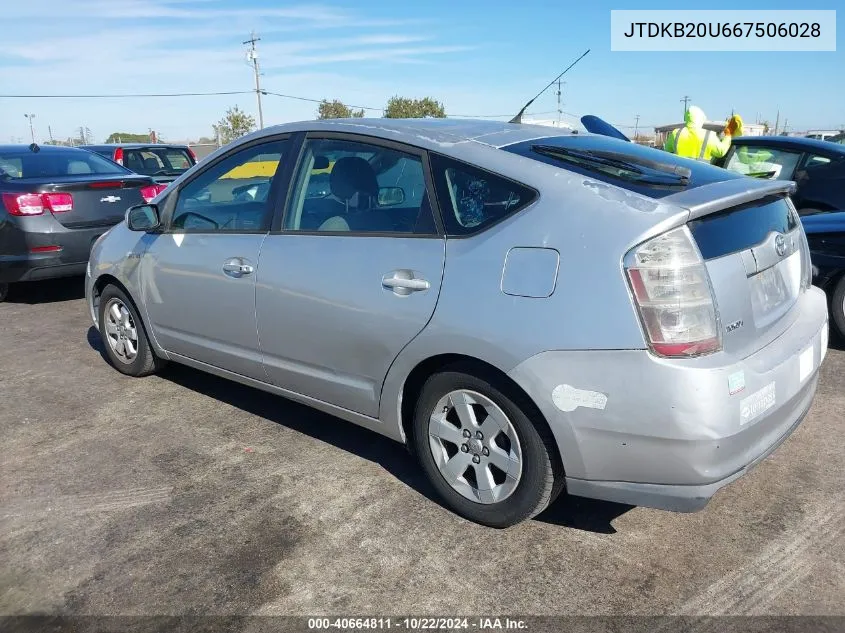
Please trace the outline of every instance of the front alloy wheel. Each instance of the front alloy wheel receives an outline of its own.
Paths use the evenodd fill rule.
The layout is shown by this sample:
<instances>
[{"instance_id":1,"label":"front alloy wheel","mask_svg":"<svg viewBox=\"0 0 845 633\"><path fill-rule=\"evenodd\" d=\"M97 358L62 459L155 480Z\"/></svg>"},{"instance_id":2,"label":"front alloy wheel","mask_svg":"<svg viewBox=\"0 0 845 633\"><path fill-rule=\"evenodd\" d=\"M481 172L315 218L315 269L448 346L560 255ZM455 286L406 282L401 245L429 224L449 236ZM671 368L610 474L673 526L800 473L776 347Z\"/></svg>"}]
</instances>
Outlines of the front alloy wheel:
<instances>
[{"instance_id":1,"label":"front alloy wheel","mask_svg":"<svg viewBox=\"0 0 845 633\"><path fill-rule=\"evenodd\" d=\"M135 361L138 351L138 334L135 322L129 310L122 300L116 297L109 299L104 312L106 318L105 327L107 342L117 359L123 363L130 364Z\"/></svg>"}]
</instances>

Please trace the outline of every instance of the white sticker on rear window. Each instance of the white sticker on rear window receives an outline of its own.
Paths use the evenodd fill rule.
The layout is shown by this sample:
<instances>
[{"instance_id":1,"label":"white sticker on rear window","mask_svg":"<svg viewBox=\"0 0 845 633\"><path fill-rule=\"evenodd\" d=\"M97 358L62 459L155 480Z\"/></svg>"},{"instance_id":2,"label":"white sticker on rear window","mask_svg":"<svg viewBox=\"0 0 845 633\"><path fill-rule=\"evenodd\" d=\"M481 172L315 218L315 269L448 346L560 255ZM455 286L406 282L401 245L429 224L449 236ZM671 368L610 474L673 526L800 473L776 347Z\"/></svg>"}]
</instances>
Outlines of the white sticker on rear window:
<instances>
[{"instance_id":1,"label":"white sticker on rear window","mask_svg":"<svg viewBox=\"0 0 845 633\"><path fill-rule=\"evenodd\" d=\"M813 346L811 346L799 355L799 383L802 383L812 373L814 366L813 359L814 361L814 351Z\"/></svg>"},{"instance_id":2,"label":"white sticker on rear window","mask_svg":"<svg viewBox=\"0 0 845 633\"><path fill-rule=\"evenodd\" d=\"M577 407L583 407L604 410L607 403L607 396L600 392L578 389L569 385L563 384L556 386L552 393L553 401L556 407L563 411L568 412L574 411Z\"/></svg>"},{"instance_id":3,"label":"white sticker on rear window","mask_svg":"<svg viewBox=\"0 0 845 633\"><path fill-rule=\"evenodd\" d=\"M761 389L748 396L740 401L740 425L745 425L761 415L775 405L776 401L776 395L775 382L772 382Z\"/></svg>"}]
</instances>

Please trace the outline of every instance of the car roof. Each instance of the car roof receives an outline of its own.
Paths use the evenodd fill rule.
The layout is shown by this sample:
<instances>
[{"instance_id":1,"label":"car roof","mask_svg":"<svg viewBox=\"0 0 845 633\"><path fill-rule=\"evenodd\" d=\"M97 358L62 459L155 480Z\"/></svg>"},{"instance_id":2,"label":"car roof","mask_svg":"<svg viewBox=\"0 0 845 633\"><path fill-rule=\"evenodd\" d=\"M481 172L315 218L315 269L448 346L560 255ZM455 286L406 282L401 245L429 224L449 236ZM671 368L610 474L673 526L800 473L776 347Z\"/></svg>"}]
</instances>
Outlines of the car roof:
<instances>
[{"instance_id":1,"label":"car roof","mask_svg":"<svg viewBox=\"0 0 845 633\"><path fill-rule=\"evenodd\" d=\"M135 149L155 147L166 148L186 148L188 145L181 144L159 143L140 143L135 142L131 143L115 143L91 144L79 146L85 148L114 148Z\"/></svg>"},{"instance_id":2,"label":"car roof","mask_svg":"<svg viewBox=\"0 0 845 633\"><path fill-rule=\"evenodd\" d=\"M38 145L38 153L42 152L73 151L89 151L86 149L77 147L43 144L45 145ZM23 152L30 151L30 144L6 144L4 145L0 145L0 152Z\"/></svg>"},{"instance_id":3,"label":"car roof","mask_svg":"<svg viewBox=\"0 0 845 633\"><path fill-rule=\"evenodd\" d=\"M353 118L294 122L266 128L253 136L296 131L325 131L348 132L377 137L432 149L459 143L477 143L498 148L507 145L536 138L573 135L574 131L554 127L472 119L432 118L415 119L367 118Z\"/></svg>"},{"instance_id":4,"label":"car roof","mask_svg":"<svg viewBox=\"0 0 845 633\"><path fill-rule=\"evenodd\" d=\"M803 151L822 151L830 153L845 155L845 146L826 140L812 139L800 137L766 136L750 136L746 137L739 137L733 140L733 144L740 145L758 145L770 147L787 149L788 148Z\"/></svg>"}]
</instances>

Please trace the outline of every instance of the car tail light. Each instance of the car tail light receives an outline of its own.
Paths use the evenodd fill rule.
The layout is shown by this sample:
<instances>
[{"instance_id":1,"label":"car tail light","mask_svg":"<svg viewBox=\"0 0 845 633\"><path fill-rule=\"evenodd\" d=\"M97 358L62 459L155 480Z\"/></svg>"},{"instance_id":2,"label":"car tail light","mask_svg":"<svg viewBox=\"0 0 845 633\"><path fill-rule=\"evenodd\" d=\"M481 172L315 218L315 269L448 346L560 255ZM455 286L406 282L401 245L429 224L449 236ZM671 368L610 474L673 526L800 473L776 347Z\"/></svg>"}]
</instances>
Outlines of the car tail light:
<instances>
[{"instance_id":1,"label":"car tail light","mask_svg":"<svg viewBox=\"0 0 845 633\"><path fill-rule=\"evenodd\" d=\"M151 202L155 197L166 189L168 185L160 184L155 184L146 186L140 188L140 192L142 196L147 203Z\"/></svg>"},{"instance_id":2,"label":"car tail light","mask_svg":"<svg viewBox=\"0 0 845 633\"><path fill-rule=\"evenodd\" d=\"M68 193L19 194L3 193L2 198L4 206L11 215L22 216L41 215L46 209L53 213L70 212L73 208L73 201L72 194Z\"/></svg>"},{"instance_id":3,"label":"car tail light","mask_svg":"<svg viewBox=\"0 0 845 633\"><path fill-rule=\"evenodd\" d=\"M121 188L125 185L123 181L102 181L100 182L92 182L87 184L88 188L95 189L116 189Z\"/></svg>"},{"instance_id":4,"label":"car tail light","mask_svg":"<svg viewBox=\"0 0 845 633\"><path fill-rule=\"evenodd\" d=\"M3 193L2 198L4 206L11 215L22 216L41 215L44 211L44 203L41 195L37 194L25 194Z\"/></svg>"},{"instance_id":5,"label":"car tail light","mask_svg":"<svg viewBox=\"0 0 845 633\"><path fill-rule=\"evenodd\" d=\"M671 357L692 357L721 350L720 330L707 268L688 229L684 226L654 238L637 247L626 256L625 266L639 314L651 348L657 355Z\"/></svg>"},{"instance_id":6,"label":"car tail light","mask_svg":"<svg viewBox=\"0 0 845 633\"><path fill-rule=\"evenodd\" d=\"M71 193L46 193L41 196L45 207L55 214L56 213L70 212L73 208L73 198Z\"/></svg>"},{"instance_id":7,"label":"car tail light","mask_svg":"<svg viewBox=\"0 0 845 633\"><path fill-rule=\"evenodd\" d=\"M123 166L124 157L124 153L122 148L116 148L113 155L113 161Z\"/></svg>"},{"instance_id":8,"label":"car tail light","mask_svg":"<svg viewBox=\"0 0 845 633\"><path fill-rule=\"evenodd\" d=\"M187 150L194 162L195 164L197 161L197 157L194 151L189 147L188 146Z\"/></svg>"},{"instance_id":9,"label":"car tail light","mask_svg":"<svg viewBox=\"0 0 845 633\"><path fill-rule=\"evenodd\" d=\"M29 252L35 254L41 253L56 252L60 252L62 249L62 247L57 245L50 245L48 246L38 246L29 248Z\"/></svg>"}]
</instances>

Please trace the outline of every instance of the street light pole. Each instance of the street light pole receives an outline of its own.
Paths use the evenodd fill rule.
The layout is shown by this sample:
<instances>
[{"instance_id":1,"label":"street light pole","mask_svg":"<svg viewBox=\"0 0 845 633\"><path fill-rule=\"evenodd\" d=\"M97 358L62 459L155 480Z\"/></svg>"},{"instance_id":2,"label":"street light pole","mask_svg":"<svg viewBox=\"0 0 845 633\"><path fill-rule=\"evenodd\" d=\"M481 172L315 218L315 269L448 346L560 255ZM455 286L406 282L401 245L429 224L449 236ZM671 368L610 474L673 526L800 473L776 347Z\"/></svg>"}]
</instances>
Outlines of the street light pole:
<instances>
[{"instance_id":1,"label":"street light pole","mask_svg":"<svg viewBox=\"0 0 845 633\"><path fill-rule=\"evenodd\" d=\"M29 120L29 124L31 135L32 143L35 143L33 120L35 118L35 114L26 114L23 116Z\"/></svg>"}]
</instances>

